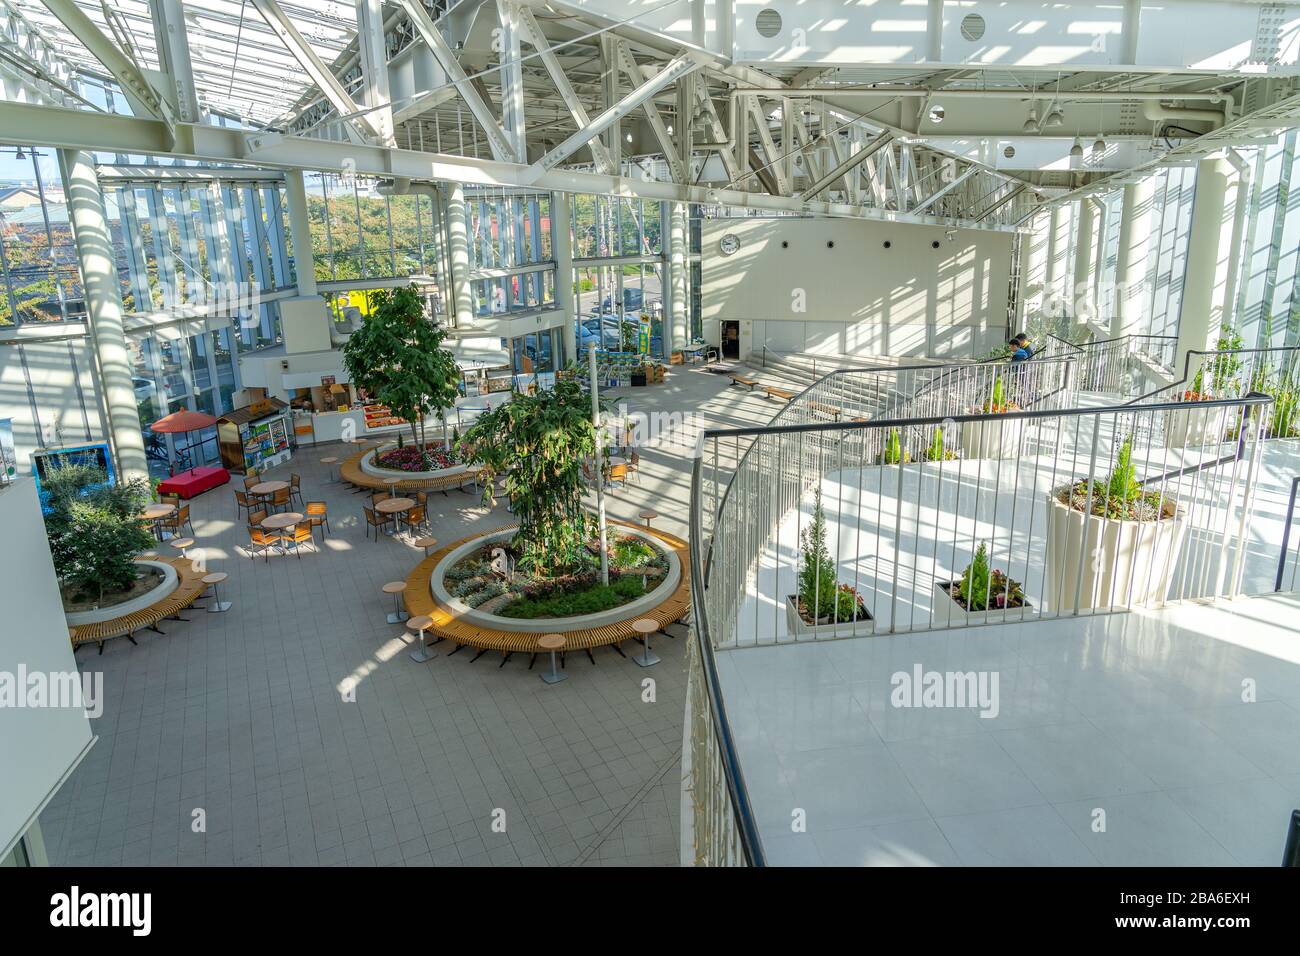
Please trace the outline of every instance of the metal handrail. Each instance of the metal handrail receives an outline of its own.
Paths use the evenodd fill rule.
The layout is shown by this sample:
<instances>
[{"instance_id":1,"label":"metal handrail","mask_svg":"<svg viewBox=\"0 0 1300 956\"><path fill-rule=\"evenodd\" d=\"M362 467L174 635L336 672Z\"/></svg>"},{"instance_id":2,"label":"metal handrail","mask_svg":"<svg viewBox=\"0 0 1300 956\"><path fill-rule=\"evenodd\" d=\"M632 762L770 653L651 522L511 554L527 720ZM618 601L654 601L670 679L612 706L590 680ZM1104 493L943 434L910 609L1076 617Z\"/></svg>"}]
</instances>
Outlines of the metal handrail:
<instances>
[{"instance_id":1,"label":"metal handrail","mask_svg":"<svg viewBox=\"0 0 1300 956\"><path fill-rule=\"evenodd\" d=\"M1124 404L1132 405L1140 404L1165 392L1175 389L1181 385L1186 385L1191 375L1191 365L1193 357L1220 356L1240 356L1267 353L1283 353L1300 354L1300 346L1279 346L1244 349L1226 350L1188 350L1185 356L1182 377L1174 381L1128 401Z\"/></svg>"}]
</instances>

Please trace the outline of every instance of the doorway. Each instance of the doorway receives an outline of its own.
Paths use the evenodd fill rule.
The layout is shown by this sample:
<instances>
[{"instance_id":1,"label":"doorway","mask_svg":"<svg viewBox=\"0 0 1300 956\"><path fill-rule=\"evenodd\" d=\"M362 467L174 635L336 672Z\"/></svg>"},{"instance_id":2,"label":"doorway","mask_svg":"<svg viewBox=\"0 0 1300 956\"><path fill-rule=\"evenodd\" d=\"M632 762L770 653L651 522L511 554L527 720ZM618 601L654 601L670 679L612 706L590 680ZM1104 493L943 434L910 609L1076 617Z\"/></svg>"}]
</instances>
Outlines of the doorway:
<instances>
[{"instance_id":1,"label":"doorway","mask_svg":"<svg viewBox=\"0 0 1300 956\"><path fill-rule=\"evenodd\" d=\"M738 320L723 320L721 324L722 328L721 354L724 359L740 360L740 332Z\"/></svg>"}]
</instances>

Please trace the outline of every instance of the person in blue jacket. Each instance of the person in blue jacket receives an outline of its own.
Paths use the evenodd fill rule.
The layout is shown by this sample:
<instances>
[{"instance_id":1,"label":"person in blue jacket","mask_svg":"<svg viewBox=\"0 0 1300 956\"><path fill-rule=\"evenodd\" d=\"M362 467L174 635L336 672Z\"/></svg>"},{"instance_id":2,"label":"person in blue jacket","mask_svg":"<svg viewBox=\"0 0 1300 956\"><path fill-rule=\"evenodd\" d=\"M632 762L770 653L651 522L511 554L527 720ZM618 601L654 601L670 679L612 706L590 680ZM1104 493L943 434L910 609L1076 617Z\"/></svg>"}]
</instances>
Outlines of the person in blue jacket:
<instances>
[{"instance_id":1,"label":"person in blue jacket","mask_svg":"<svg viewBox=\"0 0 1300 956\"><path fill-rule=\"evenodd\" d=\"M1036 351L1031 344L1028 336L1024 333L1021 333L1016 336L1016 340L1022 350L1026 352L1028 358L1034 357Z\"/></svg>"},{"instance_id":2,"label":"person in blue jacket","mask_svg":"<svg viewBox=\"0 0 1300 956\"><path fill-rule=\"evenodd\" d=\"M1025 346L1020 341L1021 336L1017 336L1008 341L1008 346L1011 350L1010 360L1014 362L1027 361L1032 355Z\"/></svg>"}]
</instances>

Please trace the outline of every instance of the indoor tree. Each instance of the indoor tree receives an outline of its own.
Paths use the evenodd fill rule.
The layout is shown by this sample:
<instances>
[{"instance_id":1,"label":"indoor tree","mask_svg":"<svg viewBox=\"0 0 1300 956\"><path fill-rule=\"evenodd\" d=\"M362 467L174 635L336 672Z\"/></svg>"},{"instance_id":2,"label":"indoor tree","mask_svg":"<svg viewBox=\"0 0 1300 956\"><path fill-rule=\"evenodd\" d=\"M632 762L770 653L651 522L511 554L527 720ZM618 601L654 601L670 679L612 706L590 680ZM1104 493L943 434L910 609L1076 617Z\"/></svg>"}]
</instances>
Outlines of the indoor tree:
<instances>
[{"instance_id":1,"label":"indoor tree","mask_svg":"<svg viewBox=\"0 0 1300 956\"><path fill-rule=\"evenodd\" d=\"M445 411L455 405L459 372L452 353L441 346L446 334L425 316L421 297L415 285L389 291L377 290L369 294L370 312L359 329L351 335L343 348L345 365L352 381L409 423L412 436L425 466L429 466L424 419L435 412L445 425Z\"/></svg>"},{"instance_id":2,"label":"indoor tree","mask_svg":"<svg viewBox=\"0 0 1300 956\"><path fill-rule=\"evenodd\" d=\"M517 392L510 402L478 418L459 440L465 456L480 463L485 472L485 500L491 503L495 479L504 475L504 486L520 526L514 542L520 568L544 577L573 570L582 564L590 518L582 505L586 487L581 466L596 453L596 432L592 421L591 400L575 377L559 379L553 389L543 389L533 396Z\"/></svg>"}]
</instances>

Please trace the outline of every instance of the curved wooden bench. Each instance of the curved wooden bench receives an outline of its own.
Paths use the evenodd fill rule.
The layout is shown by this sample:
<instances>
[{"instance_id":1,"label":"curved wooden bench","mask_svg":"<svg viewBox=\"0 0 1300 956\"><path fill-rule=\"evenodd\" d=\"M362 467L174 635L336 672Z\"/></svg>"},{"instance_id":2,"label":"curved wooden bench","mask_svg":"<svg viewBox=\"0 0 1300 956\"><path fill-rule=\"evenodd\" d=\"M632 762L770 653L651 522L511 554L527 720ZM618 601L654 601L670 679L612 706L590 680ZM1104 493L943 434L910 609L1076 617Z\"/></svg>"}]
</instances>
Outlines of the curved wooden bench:
<instances>
[{"instance_id":1,"label":"curved wooden bench","mask_svg":"<svg viewBox=\"0 0 1300 956\"><path fill-rule=\"evenodd\" d=\"M458 645L474 647L480 651L495 650L507 655L514 653L539 653L538 640L544 632L531 633L506 631L463 620L434 597L430 588L430 576L440 560L457 547L482 533L463 538L440 549L418 564L408 576L404 596L405 607L412 616L427 615L434 621L428 632ZM677 588L654 608L634 612L625 620L592 628L564 631L566 652L616 644L641 636L632 626L634 619L649 618L657 621L662 629L684 617L691 608L688 547L685 541L661 531L641 527L628 522L610 519L608 523L652 534L677 555L681 568L681 580Z\"/></svg>"},{"instance_id":2,"label":"curved wooden bench","mask_svg":"<svg viewBox=\"0 0 1300 956\"><path fill-rule=\"evenodd\" d=\"M370 490L391 490L395 492L428 491L441 491L445 494L449 489L460 489L469 482L482 479L482 471L469 470L453 475L438 477L405 479L392 484L387 483L382 477L366 473L361 467L361 459L375 449L367 448L342 461L339 466L340 479L358 488Z\"/></svg>"},{"instance_id":3,"label":"curved wooden bench","mask_svg":"<svg viewBox=\"0 0 1300 956\"><path fill-rule=\"evenodd\" d=\"M134 632L147 628L163 633L157 627L158 621L175 616L192 605L207 588L202 579L206 572L196 570L191 560L181 557L171 558L160 556L151 560L171 564L176 570L178 577L178 587L163 599L135 612L100 622L69 627L69 636L74 649L91 641L96 642L102 655L104 641L111 638L125 636L134 644Z\"/></svg>"}]
</instances>

